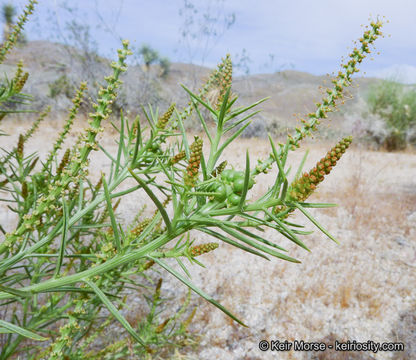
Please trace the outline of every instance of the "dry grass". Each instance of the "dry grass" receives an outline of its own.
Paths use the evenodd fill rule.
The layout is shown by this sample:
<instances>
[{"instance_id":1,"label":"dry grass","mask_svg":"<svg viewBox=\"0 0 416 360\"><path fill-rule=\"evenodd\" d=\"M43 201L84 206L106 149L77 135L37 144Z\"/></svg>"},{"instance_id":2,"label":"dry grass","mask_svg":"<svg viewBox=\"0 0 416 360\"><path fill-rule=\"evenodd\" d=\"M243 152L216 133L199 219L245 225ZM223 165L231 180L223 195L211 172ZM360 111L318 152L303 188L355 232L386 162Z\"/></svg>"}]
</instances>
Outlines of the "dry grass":
<instances>
[{"instance_id":1,"label":"dry grass","mask_svg":"<svg viewBox=\"0 0 416 360\"><path fill-rule=\"evenodd\" d=\"M202 302L195 329L206 333L201 354L194 358L217 358L277 358L275 353L261 353L257 347L259 339L267 339L316 341L323 339L328 343L334 338L343 340L405 341L408 352L412 344L412 356L416 356L414 333L404 331L400 323L400 314L415 306L416 296L414 266L416 258L416 188L413 180L416 176L416 156L414 152L395 153L375 152L352 148L345 157L313 196L313 200L339 203L339 207L313 212L316 216L342 243L337 246L317 232L305 241L313 252L309 254L286 243L274 234L270 234L270 238L287 247L293 255L302 260L302 264L289 264L274 259L269 263L223 245L213 254L208 255L203 259L209 270L194 269L194 275L200 285L233 310L250 325L250 329L236 328L224 316ZM257 140L237 142L228 154L237 154L227 159L232 163L243 163L242 155L248 147L253 158L267 156L267 143ZM396 358L394 353L338 354L328 352L320 355L319 359L383 359ZM311 153L304 169L308 169L318 160L332 144L322 145L311 145ZM278 353L278 359L307 359L309 353ZM256 184L259 194L273 181L273 175L267 175ZM229 339L242 338L234 346L226 345ZM298 163L302 155L293 152L293 160ZM399 336L395 336L397 327L402 329ZM297 220L302 217L295 213Z\"/></svg>"}]
</instances>

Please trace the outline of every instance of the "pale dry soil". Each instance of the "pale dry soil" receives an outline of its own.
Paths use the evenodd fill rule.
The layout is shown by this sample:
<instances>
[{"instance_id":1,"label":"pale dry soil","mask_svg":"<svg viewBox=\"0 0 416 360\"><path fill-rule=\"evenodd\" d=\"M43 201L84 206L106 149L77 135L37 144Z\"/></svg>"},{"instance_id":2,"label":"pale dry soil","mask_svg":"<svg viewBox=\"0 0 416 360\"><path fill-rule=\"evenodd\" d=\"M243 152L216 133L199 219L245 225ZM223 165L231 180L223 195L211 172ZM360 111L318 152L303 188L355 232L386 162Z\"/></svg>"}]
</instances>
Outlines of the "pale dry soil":
<instances>
[{"instance_id":1,"label":"pale dry soil","mask_svg":"<svg viewBox=\"0 0 416 360\"><path fill-rule=\"evenodd\" d=\"M297 212L290 219L305 224L307 229L315 230L313 234L302 239L312 252L303 250L273 231L266 231L266 237L289 250L289 255L301 260L301 265L272 258L270 262L220 242L218 250L200 257L206 268L195 265L189 267L193 281L247 324L247 328L240 326L206 301L194 296L191 304L199 307L190 329L202 335L198 350L188 350L186 358L197 359L416 359L416 155L414 151L391 153L369 151L353 145L324 182L312 196L309 201L338 203L339 207L328 209L310 209L312 213L341 244L335 244ZM378 342L403 341L407 349L404 353L382 352L377 353L303 352L261 352L257 346L261 339L283 341L287 340L322 341L328 345L338 341L354 340L364 342L371 340ZM268 142L251 139L234 142L228 149L226 159L240 169L244 166L245 150L249 149L252 165L259 158L266 158L269 152ZM310 169L333 144L317 144L313 142L290 154L289 163L293 164L292 177L307 147L311 149L304 170ZM37 149L44 155L60 127L56 124L50 124L29 142L28 149ZM173 298L173 309L178 308L186 292L185 286L164 273L163 291ZM132 195L123 200L119 209L120 218L128 224L140 207L140 201ZM261 195L273 182L277 171L274 167L271 172L258 178L251 197ZM97 177L101 171L110 171L105 157L95 153L91 169L92 177ZM16 136L25 126L15 123L11 124L13 136L1 139L4 148L16 141ZM115 154L114 136L106 136L103 141L110 153ZM198 243L216 240L194 233ZM3 212L1 219L12 226L12 222ZM144 195L139 195L141 202L151 203ZM130 317L137 307L132 306L130 310Z\"/></svg>"}]
</instances>

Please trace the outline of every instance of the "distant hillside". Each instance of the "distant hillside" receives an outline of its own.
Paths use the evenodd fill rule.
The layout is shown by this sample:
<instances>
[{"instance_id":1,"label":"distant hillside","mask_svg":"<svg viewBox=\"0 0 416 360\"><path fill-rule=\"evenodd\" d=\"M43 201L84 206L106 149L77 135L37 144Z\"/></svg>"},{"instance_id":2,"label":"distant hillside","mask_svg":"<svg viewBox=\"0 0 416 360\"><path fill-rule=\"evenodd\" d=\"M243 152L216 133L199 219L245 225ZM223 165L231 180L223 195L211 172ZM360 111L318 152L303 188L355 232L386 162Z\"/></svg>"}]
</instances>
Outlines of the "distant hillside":
<instances>
[{"instance_id":1,"label":"distant hillside","mask_svg":"<svg viewBox=\"0 0 416 360\"><path fill-rule=\"evenodd\" d=\"M34 107L40 108L50 103L56 111L65 111L71 104L70 99L77 84L85 79L89 84L90 96L94 98L97 86L103 82L103 77L108 75L110 60L83 53L76 49L59 44L43 41L34 41L16 49L10 54L4 65L0 65L0 70L11 75L17 61L22 59L31 76L24 90L34 97ZM248 104L265 97L271 98L260 106L264 111L258 115L257 125L251 124L253 135L264 135L268 131L280 131L295 124L293 113L304 114L314 109L314 103L321 100L320 86L327 87L331 85L329 77L313 75L299 71L288 70L273 74L260 74L234 78L233 91L240 96L239 104ZM173 63L167 77L163 79L159 77L160 70L156 65L147 70L140 65L130 66L123 78L124 84L120 94L120 106L126 107L132 111L139 111L139 104L155 103L163 109L174 101L180 106L188 103L180 83L196 90L210 73L210 69L189 64ZM348 100L342 111L332 115L332 131L344 133L351 130L353 124L346 123L344 112L347 108L352 113L360 115L362 106L362 98L370 85L380 80L373 78L356 78L354 87L349 89L354 100ZM336 71L339 69L328 69L328 71Z\"/></svg>"}]
</instances>

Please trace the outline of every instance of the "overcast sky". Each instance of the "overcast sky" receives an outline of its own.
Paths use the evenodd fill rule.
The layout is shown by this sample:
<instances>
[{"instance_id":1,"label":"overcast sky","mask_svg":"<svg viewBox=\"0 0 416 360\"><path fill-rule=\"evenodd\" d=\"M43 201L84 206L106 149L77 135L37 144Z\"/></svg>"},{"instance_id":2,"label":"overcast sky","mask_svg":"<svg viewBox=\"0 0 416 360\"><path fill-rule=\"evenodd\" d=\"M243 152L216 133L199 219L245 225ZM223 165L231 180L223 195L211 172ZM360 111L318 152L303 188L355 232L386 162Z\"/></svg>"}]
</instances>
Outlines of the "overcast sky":
<instances>
[{"instance_id":1,"label":"overcast sky","mask_svg":"<svg viewBox=\"0 0 416 360\"><path fill-rule=\"evenodd\" d=\"M353 45L353 40L359 38L363 31L362 24L369 24L368 17L384 16L391 22L384 26L383 31L388 36L377 40L375 61L366 61L362 69L369 75L379 75L394 76L405 82L416 84L416 0L293 0L289 1L275 0L186 0L196 7L185 10L185 0L73 0L66 2L77 10L72 14L62 9L63 0L39 0L36 17L31 22L28 31L29 39L53 39L57 32L51 25L57 21L61 29L72 17L91 26L92 36L97 41L100 54L109 55L119 45L118 37L128 38L137 47L144 43L149 44L172 61L191 62L213 67L227 52L236 60L241 58L244 49L249 60L247 64L251 73L271 72L290 68L315 74L323 74L337 71L342 57L346 55ZM199 36L186 42L181 36L186 18L194 9L193 18L197 24L205 13L219 20L215 26L219 37ZM235 22L225 30L226 19L231 20L235 14ZM13 0L20 6L26 2L22 0ZM190 25L188 29L195 33L197 27Z\"/></svg>"}]
</instances>

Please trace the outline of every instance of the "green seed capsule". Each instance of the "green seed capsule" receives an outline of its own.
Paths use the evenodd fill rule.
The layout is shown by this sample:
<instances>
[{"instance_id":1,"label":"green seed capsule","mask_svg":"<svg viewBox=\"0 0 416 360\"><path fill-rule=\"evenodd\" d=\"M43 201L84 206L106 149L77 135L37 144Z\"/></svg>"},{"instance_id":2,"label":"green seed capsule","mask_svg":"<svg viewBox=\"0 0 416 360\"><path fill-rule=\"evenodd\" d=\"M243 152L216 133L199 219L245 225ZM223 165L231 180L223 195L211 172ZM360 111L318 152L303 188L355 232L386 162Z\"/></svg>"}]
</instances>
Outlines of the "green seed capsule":
<instances>
[{"instance_id":1,"label":"green seed capsule","mask_svg":"<svg viewBox=\"0 0 416 360\"><path fill-rule=\"evenodd\" d=\"M235 174L233 180L237 180L235 179L240 178L244 179L245 178L245 174L243 172L239 171L235 171Z\"/></svg>"},{"instance_id":2,"label":"green seed capsule","mask_svg":"<svg viewBox=\"0 0 416 360\"><path fill-rule=\"evenodd\" d=\"M244 178L240 177L238 177L234 179L233 185L234 193L239 194L243 191L244 187Z\"/></svg>"},{"instance_id":3,"label":"green seed capsule","mask_svg":"<svg viewBox=\"0 0 416 360\"><path fill-rule=\"evenodd\" d=\"M157 152L159 150L160 146L161 145L157 142L153 142L151 146L152 153L153 152Z\"/></svg>"},{"instance_id":4,"label":"green seed capsule","mask_svg":"<svg viewBox=\"0 0 416 360\"><path fill-rule=\"evenodd\" d=\"M222 185L217 182L212 182L214 183L209 183L209 184L202 187L201 188L202 191L215 192L216 188L220 185Z\"/></svg>"},{"instance_id":5,"label":"green seed capsule","mask_svg":"<svg viewBox=\"0 0 416 360\"><path fill-rule=\"evenodd\" d=\"M243 191L244 187L245 177L243 176L239 176L239 173L238 175L234 177L233 186L234 192L238 194L239 194ZM254 179L250 177L248 183L248 189L250 189L253 187L254 183Z\"/></svg>"},{"instance_id":6,"label":"green seed capsule","mask_svg":"<svg viewBox=\"0 0 416 360\"><path fill-rule=\"evenodd\" d=\"M228 201L231 205L235 205L234 206L239 204L241 199L242 198L238 195L233 193L234 194L232 194L228 197Z\"/></svg>"},{"instance_id":7,"label":"green seed capsule","mask_svg":"<svg viewBox=\"0 0 416 360\"><path fill-rule=\"evenodd\" d=\"M33 179L37 187L42 187L46 185L45 182L45 175L41 174L35 174L33 177Z\"/></svg>"},{"instance_id":8,"label":"green seed capsule","mask_svg":"<svg viewBox=\"0 0 416 360\"><path fill-rule=\"evenodd\" d=\"M226 184L226 187L227 197L232 196L230 195L234 193L233 189L231 185Z\"/></svg>"},{"instance_id":9,"label":"green seed capsule","mask_svg":"<svg viewBox=\"0 0 416 360\"><path fill-rule=\"evenodd\" d=\"M231 169L226 169L221 173L221 177L224 181L231 182L233 181L235 175L235 171Z\"/></svg>"},{"instance_id":10,"label":"green seed capsule","mask_svg":"<svg viewBox=\"0 0 416 360\"><path fill-rule=\"evenodd\" d=\"M215 200L219 202L223 202L227 197L227 190L225 186L221 184L215 189L215 193L217 193L214 197Z\"/></svg>"}]
</instances>

